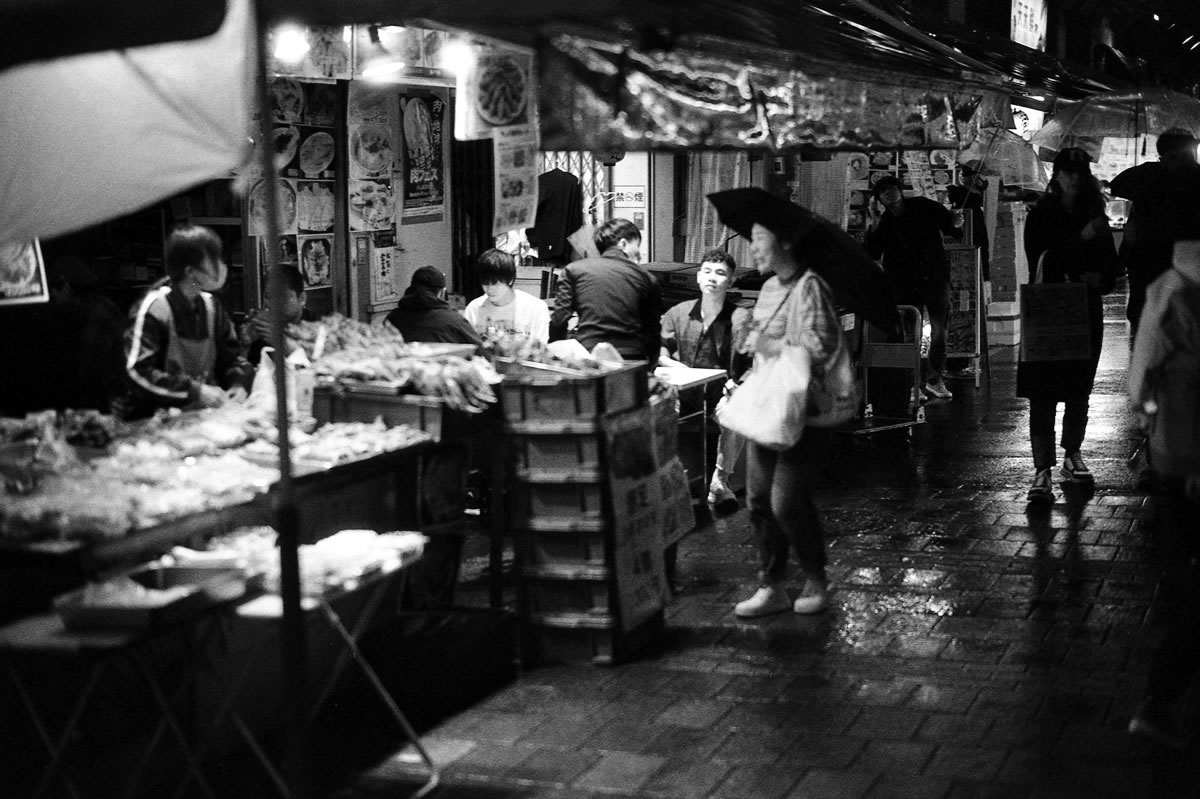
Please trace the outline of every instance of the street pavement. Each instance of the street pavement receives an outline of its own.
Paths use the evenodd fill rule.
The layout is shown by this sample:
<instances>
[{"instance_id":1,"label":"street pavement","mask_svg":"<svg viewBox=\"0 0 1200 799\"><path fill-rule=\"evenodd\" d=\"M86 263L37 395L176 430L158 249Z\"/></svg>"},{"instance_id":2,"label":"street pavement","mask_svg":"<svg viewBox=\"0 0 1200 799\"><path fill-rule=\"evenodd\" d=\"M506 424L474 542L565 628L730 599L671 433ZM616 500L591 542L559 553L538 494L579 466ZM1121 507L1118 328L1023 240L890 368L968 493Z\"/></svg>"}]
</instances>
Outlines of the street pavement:
<instances>
[{"instance_id":1,"label":"street pavement","mask_svg":"<svg viewBox=\"0 0 1200 799\"><path fill-rule=\"evenodd\" d=\"M1058 500L1048 511L1030 511L1024 498L1033 473L1025 401L1014 397L1014 350L996 346L980 388L970 380L951 380L954 399L929 402L926 423L905 434L841 440L816 496L826 523L833 593L831 610L817 618L785 613L749 622L733 617L732 605L755 589L755 555L745 510L701 525L679 547L679 592L667 606L664 636L641 657L619 666L561 665L532 668L474 705L427 728L421 739L444 773L437 796L491 799L635 796L728 799L888 799L1200 797L1200 766L1194 732L1200 722L1200 692L1193 688L1180 709L1193 744L1184 754L1170 754L1129 736L1125 727L1143 688L1148 661L1163 628L1163 613L1153 608L1162 538L1157 498L1138 488L1128 460L1140 440L1123 398L1129 346L1121 295L1108 301L1105 342L1083 454L1097 478L1094 491L1057 487ZM342 799L403 795L424 771L412 747L400 742L334 795Z\"/></svg>"}]
</instances>

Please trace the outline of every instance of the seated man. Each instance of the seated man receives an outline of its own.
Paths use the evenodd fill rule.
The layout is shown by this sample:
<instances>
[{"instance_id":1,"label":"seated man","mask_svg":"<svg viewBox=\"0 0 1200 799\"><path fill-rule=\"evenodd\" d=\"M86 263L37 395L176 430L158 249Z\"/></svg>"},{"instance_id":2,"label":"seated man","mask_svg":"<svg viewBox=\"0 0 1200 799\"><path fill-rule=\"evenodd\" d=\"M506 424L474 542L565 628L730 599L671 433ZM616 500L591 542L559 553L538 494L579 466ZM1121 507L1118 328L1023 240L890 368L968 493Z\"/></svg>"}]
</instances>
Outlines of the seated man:
<instances>
[{"instance_id":1,"label":"seated man","mask_svg":"<svg viewBox=\"0 0 1200 799\"><path fill-rule=\"evenodd\" d=\"M281 263L274 268L271 279L280 279L284 284L284 304L282 310L285 325L312 319L305 306L305 291L303 279L299 269L293 264ZM239 336L243 344L247 349L247 359L255 368L259 365L263 348L271 346L273 322L269 302L264 308L250 311L240 330ZM290 355L297 345L290 338L285 339L286 355ZM269 287L266 296L270 297Z\"/></svg>"},{"instance_id":2,"label":"seated man","mask_svg":"<svg viewBox=\"0 0 1200 799\"><path fill-rule=\"evenodd\" d=\"M543 300L513 287L516 279L515 257L495 247L482 253L475 262L476 279L485 293L469 303L463 314L480 336L493 332L514 332L523 334L544 345L549 341L549 308Z\"/></svg>"},{"instance_id":3,"label":"seated man","mask_svg":"<svg viewBox=\"0 0 1200 799\"><path fill-rule=\"evenodd\" d=\"M421 342L467 343L482 347L482 340L463 316L450 308L445 298L447 283L445 274L434 266L428 265L420 268L414 273L410 285L394 310L387 315L386 322L402 334L406 341Z\"/></svg>"},{"instance_id":4,"label":"seated man","mask_svg":"<svg viewBox=\"0 0 1200 799\"><path fill-rule=\"evenodd\" d=\"M727 297L735 267L734 259L722 249L716 248L703 253L696 277L701 293L701 298L678 303L664 314L661 325L662 347L659 363L664 366L679 365L691 367L725 369L729 379L724 387L719 383L710 384L707 406L711 412L724 391L730 390L749 366L750 359L739 351L748 333L751 319L751 311L737 306ZM707 501L717 509L736 509L736 500L731 480L744 444L740 436L714 426L720 432L716 450L715 467L709 485Z\"/></svg>"}]
</instances>

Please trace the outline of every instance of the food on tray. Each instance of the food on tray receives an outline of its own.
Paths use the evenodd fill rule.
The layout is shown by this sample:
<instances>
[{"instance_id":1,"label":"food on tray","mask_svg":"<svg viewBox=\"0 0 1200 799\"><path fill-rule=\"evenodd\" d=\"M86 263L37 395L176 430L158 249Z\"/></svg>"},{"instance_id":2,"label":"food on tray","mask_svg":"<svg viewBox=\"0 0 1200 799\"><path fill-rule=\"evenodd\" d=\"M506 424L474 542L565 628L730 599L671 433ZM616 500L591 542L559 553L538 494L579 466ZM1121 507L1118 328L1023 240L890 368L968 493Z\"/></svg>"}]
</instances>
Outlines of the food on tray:
<instances>
[{"instance_id":1,"label":"food on tray","mask_svg":"<svg viewBox=\"0 0 1200 799\"><path fill-rule=\"evenodd\" d=\"M352 160L367 174L389 174L392 168L394 159L391 141L391 133L387 126L381 123L364 123L357 128L351 136L350 147Z\"/></svg>"},{"instance_id":2,"label":"food on tray","mask_svg":"<svg viewBox=\"0 0 1200 799\"><path fill-rule=\"evenodd\" d=\"M525 110L528 92L528 82L524 71L513 56L505 54L483 59L477 87L476 108L481 118L492 125L506 125L517 121Z\"/></svg>"},{"instance_id":3,"label":"food on tray","mask_svg":"<svg viewBox=\"0 0 1200 799\"><path fill-rule=\"evenodd\" d=\"M140 607L151 608L164 606L196 591L194 586L181 585L163 589L148 588L128 577L124 576L101 582L90 583L72 597L75 604L87 606L128 607Z\"/></svg>"},{"instance_id":4,"label":"food on tray","mask_svg":"<svg viewBox=\"0 0 1200 799\"><path fill-rule=\"evenodd\" d=\"M273 132L274 142L274 157L277 170L282 171L290 164L295 157L298 149L300 135L298 129L294 126L275 128Z\"/></svg>"},{"instance_id":5,"label":"food on tray","mask_svg":"<svg viewBox=\"0 0 1200 799\"><path fill-rule=\"evenodd\" d=\"M300 169L307 176L316 177L330 167L335 155L335 143L332 135L322 131L310 135L300 147Z\"/></svg>"},{"instance_id":6,"label":"food on tray","mask_svg":"<svg viewBox=\"0 0 1200 799\"><path fill-rule=\"evenodd\" d=\"M394 222L394 206L391 183L385 181L363 180L351 181L349 201L352 227L362 230L378 229L390 227Z\"/></svg>"},{"instance_id":7,"label":"food on tray","mask_svg":"<svg viewBox=\"0 0 1200 799\"><path fill-rule=\"evenodd\" d=\"M250 218L251 234L260 235L266 234L267 218L267 181L261 180L250 191ZM280 231L294 231L296 224L296 191L287 180L277 180L279 218Z\"/></svg>"}]
</instances>

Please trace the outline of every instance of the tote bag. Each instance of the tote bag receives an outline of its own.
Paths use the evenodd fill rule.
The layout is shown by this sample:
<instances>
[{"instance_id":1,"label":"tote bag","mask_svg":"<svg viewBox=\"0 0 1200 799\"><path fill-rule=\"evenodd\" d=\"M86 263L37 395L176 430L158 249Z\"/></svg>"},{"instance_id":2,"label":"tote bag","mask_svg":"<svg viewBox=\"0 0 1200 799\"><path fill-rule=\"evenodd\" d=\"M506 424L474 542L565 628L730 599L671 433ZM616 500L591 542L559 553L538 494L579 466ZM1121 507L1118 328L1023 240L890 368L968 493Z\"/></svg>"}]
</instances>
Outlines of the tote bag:
<instances>
[{"instance_id":1,"label":"tote bag","mask_svg":"<svg viewBox=\"0 0 1200 799\"><path fill-rule=\"evenodd\" d=\"M775 356L757 356L749 373L729 398L715 410L717 421L722 427L770 449L785 450L795 445L802 436L807 414L808 392L811 364L807 350L801 346L785 345ZM786 307L797 285L793 285L768 320L764 328Z\"/></svg>"},{"instance_id":2,"label":"tote bag","mask_svg":"<svg viewBox=\"0 0 1200 799\"><path fill-rule=\"evenodd\" d=\"M1020 335L1019 361L1026 363L1045 363L1079 361L1088 361L1092 356L1087 293L1086 285L1080 282L1042 283L1044 262L1046 255L1044 251L1039 259L1033 282L1020 286Z\"/></svg>"},{"instance_id":3,"label":"tote bag","mask_svg":"<svg viewBox=\"0 0 1200 799\"><path fill-rule=\"evenodd\" d=\"M801 439L806 421L811 364L807 350L801 346L787 345L775 356L757 359L748 376L716 413L720 425L762 446L779 451L790 449Z\"/></svg>"}]
</instances>

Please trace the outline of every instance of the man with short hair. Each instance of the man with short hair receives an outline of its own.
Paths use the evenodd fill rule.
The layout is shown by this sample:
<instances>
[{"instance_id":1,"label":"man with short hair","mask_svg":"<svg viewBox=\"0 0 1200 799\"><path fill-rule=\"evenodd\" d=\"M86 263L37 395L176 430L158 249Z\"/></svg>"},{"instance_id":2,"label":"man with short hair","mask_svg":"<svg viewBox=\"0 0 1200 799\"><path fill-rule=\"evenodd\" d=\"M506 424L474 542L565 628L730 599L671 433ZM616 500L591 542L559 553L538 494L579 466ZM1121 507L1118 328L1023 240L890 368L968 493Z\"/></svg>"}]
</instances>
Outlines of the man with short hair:
<instances>
[{"instance_id":1,"label":"man with short hair","mask_svg":"<svg viewBox=\"0 0 1200 799\"><path fill-rule=\"evenodd\" d=\"M469 343L481 347L482 341L474 329L461 314L451 309L445 298L447 285L445 274L434 266L428 265L420 268L414 273L408 288L396 307L387 316L385 321L400 333L406 341L453 343Z\"/></svg>"},{"instance_id":2,"label":"man with short hair","mask_svg":"<svg viewBox=\"0 0 1200 799\"><path fill-rule=\"evenodd\" d=\"M1161 134L1156 143L1160 161L1140 164L1125 170L1114 177L1109 185L1111 194L1131 200L1132 204L1121 242L1120 255L1128 276L1129 290L1126 315L1131 327L1131 339L1136 337L1148 285L1171 267L1174 243L1185 220L1200 207L1200 167L1197 163L1197 140L1190 130L1172 127Z\"/></svg>"},{"instance_id":3,"label":"man with short hair","mask_svg":"<svg viewBox=\"0 0 1200 799\"><path fill-rule=\"evenodd\" d=\"M934 200L923 197L904 197L901 181L896 176L886 175L873 186L874 197L884 208L880 216L873 203L867 207L871 221L864 245L874 259L879 260L890 279L897 304L911 305L924 309L931 328L929 355L926 362L924 392L932 397L948 399L953 396L944 384L946 336L950 313L951 281L942 236L956 233L963 224L962 211L953 212Z\"/></svg>"},{"instance_id":4,"label":"man with short hair","mask_svg":"<svg viewBox=\"0 0 1200 799\"><path fill-rule=\"evenodd\" d=\"M568 321L573 313L578 313L578 323L571 335L590 351L600 342L609 342L626 360L657 362L660 346L661 289L655 277L640 264L641 233L630 220L618 218L607 221L597 229L594 238L600 257L580 260L568 265L557 285L554 308L550 320L551 340L566 338Z\"/></svg>"},{"instance_id":5,"label":"man with short hair","mask_svg":"<svg viewBox=\"0 0 1200 799\"><path fill-rule=\"evenodd\" d=\"M495 247L482 253L476 261L475 275L484 293L470 302L463 314L478 334L513 332L523 334L544 345L549 341L549 310L544 300L514 288L516 277L516 263L512 255Z\"/></svg>"}]
</instances>

